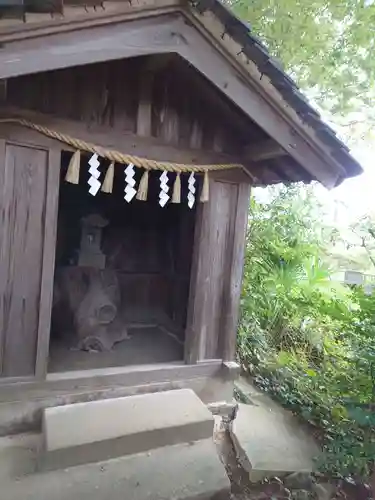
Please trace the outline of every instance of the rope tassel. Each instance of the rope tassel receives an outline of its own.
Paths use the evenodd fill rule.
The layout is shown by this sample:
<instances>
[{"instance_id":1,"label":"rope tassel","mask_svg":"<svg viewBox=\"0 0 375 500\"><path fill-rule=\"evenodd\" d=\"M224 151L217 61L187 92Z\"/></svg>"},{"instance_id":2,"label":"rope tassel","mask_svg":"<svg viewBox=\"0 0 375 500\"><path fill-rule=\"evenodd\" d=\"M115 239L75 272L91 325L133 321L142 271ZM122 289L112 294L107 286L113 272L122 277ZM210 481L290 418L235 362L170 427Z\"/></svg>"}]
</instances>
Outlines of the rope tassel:
<instances>
[{"instance_id":1,"label":"rope tassel","mask_svg":"<svg viewBox=\"0 0 375 500\"><path fill-rule=\"evenodd\" d=\"M67 172L65 178L66 181L73 184L79 184L80 165L80 161L81 157L80 150L77 150L72 156L69 163Z\"/></svg>"},{"instance_id":2,"label":"rope tassel","mask_svg":"<svg viewBox=\"0 0 375 500\"><path fill-rule=\"evenodd\" d=\"M181 203L181 182L180 173L178 172L175 180L173 190L171 202L174 203Z\"/></svg>"},{"instance_id":3,"label":"rope tassel","mask_svg":"<svg viewBox=\"0 0 375 500\"><path fill-rule=\"evenodd\" d=\"M142 176L139 184L138 191L136 197L137 200L142 201L146 201L147 199L148 192L149 172L148 170L145 170Z\"/></svg>"},{"instance_id":4,"label":"rope tassel","mask_svg":"<svg viewBox=\"0 0 375 500\"><path fill-rule=\"evenodd\" d=\"M208 202L209 198L209 178L207 170L206 172L205 170L203 184L200 198L200 202Z\"/></svg>"},{"instance_id":5,"label":"rope tassel","mask_svg":"<svg viewBox=\"0 0 375 500\"><path fill-rule=\"evenodd\" d=\"M101 190L106 193L111 193L113 192L114 172L114 162L111 162L111 163L106 173L104 181Z\"/></svg>"}]
</instances>

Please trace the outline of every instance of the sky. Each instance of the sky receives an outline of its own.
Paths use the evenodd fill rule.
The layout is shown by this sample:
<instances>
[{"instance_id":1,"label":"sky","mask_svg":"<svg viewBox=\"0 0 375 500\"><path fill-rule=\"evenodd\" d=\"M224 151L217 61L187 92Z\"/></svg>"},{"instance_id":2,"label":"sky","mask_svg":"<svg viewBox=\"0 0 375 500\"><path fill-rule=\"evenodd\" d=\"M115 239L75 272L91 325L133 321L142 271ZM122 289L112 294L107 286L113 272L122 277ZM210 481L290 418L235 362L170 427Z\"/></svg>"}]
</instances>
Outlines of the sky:
<instances>
[{"instance_id":1,"label":"sky","mask_svg":"<svg viewBox=\"0 0 375 500\"><path fill-rule=\"evenodd\" d=\"M351 149L351 153L359 162L364 170L363 174L356 177L345 180L340 186L331 190L328 190L318 183L315 187L315 192L324 206L326 215L326 223L337 227L346 241L351 241L356 245L357 239L348 227L362 216L372 212L375 214L375 142L372 148L369 141L363 141ZM254 195L258 201L269 201L269 195L266 188L256 188ZM340 244L337 244L337 252L346 253L348 249Z\"/></svg>"},{"instance_id":2,"label":"sky","mask_svg":"<svg viewBox=\"0 0 375 500\"><path fill-rule=\"evenodd\" d=\"M307 92L306 96L324 120L336 133L339 138L350 147L350 153L360 163L364 172L359 176L345 180L341 185L329 191L320 185L316 185L316 193L326 209L328 223L332 223L344 229L364 215L373 212L375 217L375 133L374 126L366 121L366 116L360 111L353 111L345 118L347 123L358 123L351 129L339 125L343 117L338 119L320 107L314 98L314 94ZM266 201L268 198L267 189L257 188L255 195L257 199Z\"/></svg>"},{"instance_id":3,"label":"sky","mask_svg":"<svg viewBox=\"0 0 375 500\"><path fill-rule=\"evenodd\" d=\"M346 180L338 187L332 190L331 194L334 198L344 202L347 206L352 216L375 210L375 149L372 149L364 144L362 147L358 146L350 151L353 155L360 163L364 170L363 174L354 178Z\"/></svg>"},{"instance_id":4,"label":"sky","mask_svg":"<svg viewBox=\"0 0 375 500\"><path fill-rule=\"evenodd\" d=\"M359 144L351 150L352 155L359 161L364 171L362 175L348 179L336 188L330 191L322 188L319 193L324 203L331 205L337 223L344 226L349 224L366 213L375 212L375 170L374 166L375 160L375 149L365 142Z\"/></svg>"},{"instance_id":5,"label":"sky","mask_svg":"<svg viewBox=\"0 0 375 500\"><path fill-rule=\"evenodd\" d=\"M343 229L367 213L375 212L375 143L372 149L368 141L362 141L351 149L351 153L359 162L364 170L363 174L356 177L345 180L341 185L336 188L329 190L320 185L316 185L316 193L323 204L327 215L327 222L335 224ZM266 189L262 188L257 188L254 194L259 201L267 201L269 196Z\"/></svg>"},{"instance_id":6,"label":"sky","mask_svg":"<svg viewBox=\"0 0 375 500\"><path fill-rule=\"evenodd\" d=\"M373 128L370 123L366 122L366 117L361 110L350 112L345 121L348 123L352 122L357 124L351 129L339 125L343 117L338 119L319 106L312 96L309 96L311 103L320 114L322 118L336 133L339 138L350 147L350 152L355 159L360 163L364 171L361 175L346 180L338 187L329 191L323 188L318 190L320 196L327 206L331 205L334 213L334 219L337 224L345 226L369 212L375 212L375 170L374 166L375 160L375 136Z\"/></svg>"},{"instance_id":7,"label":"sky","mask_svg":"<svg viewBox=\"0 0 375 500\"><path fill-rule=\"evenodd\" d=\"M350 147L350 153L360 164L364 171L361 175L346 180L338 187L329 191L322 187L317 189L319 195L323 203L327 205L328 213L330 205L334 221L338 225L347 226L366 213L375 212L375 135L374 126L366 120L366 116L362 110L352 111L345 117L337 117L319 106L311 92L306 93L311 105L316 109L323 119L335 132L340 139ZM343 123L356 123L352 129L339 124ZM375 0L371 0L372 4Z\"/></svg>"}]
</instances>

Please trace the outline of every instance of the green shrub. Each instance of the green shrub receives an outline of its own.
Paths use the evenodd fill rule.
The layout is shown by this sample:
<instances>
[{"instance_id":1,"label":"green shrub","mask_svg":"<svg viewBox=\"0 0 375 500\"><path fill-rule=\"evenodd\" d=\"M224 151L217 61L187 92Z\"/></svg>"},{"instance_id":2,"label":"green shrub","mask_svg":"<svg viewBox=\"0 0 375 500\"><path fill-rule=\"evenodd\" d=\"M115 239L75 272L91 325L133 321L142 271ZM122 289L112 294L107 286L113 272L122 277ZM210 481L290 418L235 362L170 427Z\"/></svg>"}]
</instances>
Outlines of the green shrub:
<instances>
[{"instance_id":1,"label":"green shrub","mask_svg":"<svg viewBox=\"0 0 375 500\"><path fill-rule=\"evenodd\" d=\"M324 263L326 252L321 243L322 226L315 221L323 219L317 213L319 207L312 193L295 188L284 188L273 194L269 202L262 204L252 201L246 256L238 342L238 357L243 367L253 376L256 383L284 405L318 428L324 438L324 454L320 464L321 469L338 476L367 477L375 457L375 404L375 370L375 295L366 296L361 289L351 289L330 280L330 273Z\"/></svg>"}]
</instances>

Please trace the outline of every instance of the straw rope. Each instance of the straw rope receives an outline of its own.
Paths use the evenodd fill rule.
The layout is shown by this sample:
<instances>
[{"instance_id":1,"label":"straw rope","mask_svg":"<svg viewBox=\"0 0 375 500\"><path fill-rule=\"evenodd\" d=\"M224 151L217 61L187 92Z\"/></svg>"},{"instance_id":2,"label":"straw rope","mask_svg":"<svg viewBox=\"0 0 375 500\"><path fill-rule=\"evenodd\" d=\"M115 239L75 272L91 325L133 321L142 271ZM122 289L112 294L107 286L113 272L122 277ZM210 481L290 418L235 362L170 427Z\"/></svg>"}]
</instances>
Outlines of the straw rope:
<instances>
[{"instance_id":1,"label":"straw rope","mask_svg":"<svg viewBox=\"0 0 375 500\"><path fill-rule=\"evenodd\" d=\"M122 153L115 150L106 149L91 143L75 138L21 118L7 118L5 119L0 119L0 123L14 123L34 130L48 137L59 141L79 150L94 153L101 157L106 158L112 162L124 164L133 164L138 167L148 170L162 170L170 172L183 173L189 172L200 173L229 169L239 168L247 172L242 164L225 164L205 165L181 164L169 162L161 162Z\"/></svg>"}]
</instances>

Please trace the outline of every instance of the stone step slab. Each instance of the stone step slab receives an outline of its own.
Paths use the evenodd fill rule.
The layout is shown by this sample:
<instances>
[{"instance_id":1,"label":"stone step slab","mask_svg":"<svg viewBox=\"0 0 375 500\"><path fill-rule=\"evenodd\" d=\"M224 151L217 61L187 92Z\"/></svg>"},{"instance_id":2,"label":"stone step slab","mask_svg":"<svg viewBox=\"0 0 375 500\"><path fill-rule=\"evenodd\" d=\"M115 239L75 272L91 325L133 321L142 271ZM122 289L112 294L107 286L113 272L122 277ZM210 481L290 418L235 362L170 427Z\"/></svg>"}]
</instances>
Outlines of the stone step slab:
<instances>
[{"instance_id":1,"label":"stone step slab","mask_svg":"<svg viewBox=\"0 0 375 500\"><path fill-rule=\"evenodd\" d=\"M235 385L237 390L241 395L241 400L248 403L239 403L238 412L231 429L231 437L240 463L249 473L250 480L256 482L266 478L277 476L281 477L294 472L309 473L313 472L315 467L315 458L319 457L321 450L312 436L308 431L294 416L291 412L287 411L242 377Z\"/></svg>"},{"instance_id":2,"label":"stone step slab","mask_svg":"<svg viewBox=\"0 0 375 500\"><path fill-rule=\"evenodd\" d=\"M43 470L49 470L105 460L122 456L139 453L165 446L196 441L212 437L214 420L212 414L193 391L188 389L170 391L60 406L45 409L43 415L43 449L39 458L39 467Z\"/></svg>"}]
</instances>

